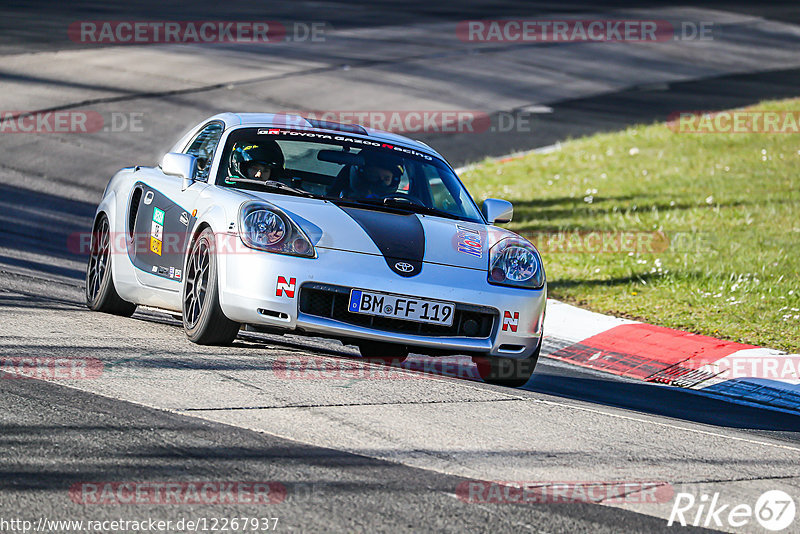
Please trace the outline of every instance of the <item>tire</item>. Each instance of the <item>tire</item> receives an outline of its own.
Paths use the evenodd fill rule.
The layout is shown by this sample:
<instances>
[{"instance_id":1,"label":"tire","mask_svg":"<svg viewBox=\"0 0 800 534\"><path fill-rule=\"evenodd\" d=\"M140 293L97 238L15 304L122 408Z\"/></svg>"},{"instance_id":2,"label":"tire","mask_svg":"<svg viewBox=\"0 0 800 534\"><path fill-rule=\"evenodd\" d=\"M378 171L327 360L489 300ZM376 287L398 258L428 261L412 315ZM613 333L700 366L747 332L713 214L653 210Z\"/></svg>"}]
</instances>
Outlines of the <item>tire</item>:
<instances>
[{"instance_id":1,"label":"tire","mask_svg":"<svg viewBox=\"0 0 800 534\"><path fill-rule=\"evenodd\" d=\"M230 345L236 337L241 325L228 319L222 312L219 302L218 274L214 244L214 232L209 228L205 228L193 243L188 256L182 292L182 318L185 331L190 341L202 345Z\"/></svg>"},{"instance_id":2,"label":"tire","mask_svg":"<svg viewBox=\"0 0 800 534\"><path fill-rule=\"evenodd\" d=\"M473 357L480 375L485 382L490 384L516 388L525 385L531 377L535 369L538 359L541 346L541 341L533 355L527 358L516 359L486 356Z\"/></svg>"},{"instance_id":3,"label":"tire","mask_svg":"<svg viewBox=\"0 0 800 534\"><path fill-rule=\"evenodd\" d=\"M136 311L136 304L123 300L116 291L113 280L112 266L113 256L111 252L111 237L110 224L107 216L103 213L95 224L92 234L89 260L87 266L85 284L85 294L87 306L94 311L129 317Z\"/></svg>"},{"instance_id":4,"label":"tire","mask_svg":"<svg viewBox=\"0 0 800 534\"><path fill-rule=\"evenodd\" d=\"M398 365L403 363L408 357L409 351L407 346L390 343L370 341L363 341L358 344L359 351L362 357L371 361L388 364Z\"/></svg>"}]
</instances>

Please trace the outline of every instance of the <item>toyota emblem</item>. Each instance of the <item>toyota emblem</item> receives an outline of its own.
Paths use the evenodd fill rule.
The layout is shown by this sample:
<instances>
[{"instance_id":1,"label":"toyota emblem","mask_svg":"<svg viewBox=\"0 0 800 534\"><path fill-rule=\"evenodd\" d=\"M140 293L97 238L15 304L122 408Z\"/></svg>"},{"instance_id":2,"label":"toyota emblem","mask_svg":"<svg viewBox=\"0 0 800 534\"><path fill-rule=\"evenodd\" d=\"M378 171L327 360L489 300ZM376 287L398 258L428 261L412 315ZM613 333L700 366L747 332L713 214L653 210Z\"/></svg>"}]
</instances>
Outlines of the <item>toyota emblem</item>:
<instances>
[{"instance_id":1,"label":"toyota emblem","mask_svg":"<svg viewBox=\"0 0 800 534\"><path fill-rule=\"evenodd\" d=\"M409 263L405 262L397 262L396 264L395 262L395 267L398 271L406 273L411 272L414 270L414 266Z\"/></svg>"}]
</instances>

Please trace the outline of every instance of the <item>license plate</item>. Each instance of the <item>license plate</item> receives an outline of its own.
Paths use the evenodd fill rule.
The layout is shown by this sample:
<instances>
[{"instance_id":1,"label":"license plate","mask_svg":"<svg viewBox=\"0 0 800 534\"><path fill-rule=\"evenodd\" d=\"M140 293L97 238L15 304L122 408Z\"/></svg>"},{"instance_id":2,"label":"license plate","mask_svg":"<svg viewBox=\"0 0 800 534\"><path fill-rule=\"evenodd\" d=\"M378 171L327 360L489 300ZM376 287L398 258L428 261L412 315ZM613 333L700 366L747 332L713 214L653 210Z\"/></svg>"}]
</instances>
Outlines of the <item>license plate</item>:
<instances>
[{"instance_id":1,"label":"license plate","mask_svg":"<svg viewBox=\"0 0 800 534\"><path fill-rule=\"evenodd\" d=\"M432 300L413 297L371 292L352 288L348 308L350 312L411 321L435 324L445 326L452 326L455 308L453 303Z\"/></svg>"}]
</instances>

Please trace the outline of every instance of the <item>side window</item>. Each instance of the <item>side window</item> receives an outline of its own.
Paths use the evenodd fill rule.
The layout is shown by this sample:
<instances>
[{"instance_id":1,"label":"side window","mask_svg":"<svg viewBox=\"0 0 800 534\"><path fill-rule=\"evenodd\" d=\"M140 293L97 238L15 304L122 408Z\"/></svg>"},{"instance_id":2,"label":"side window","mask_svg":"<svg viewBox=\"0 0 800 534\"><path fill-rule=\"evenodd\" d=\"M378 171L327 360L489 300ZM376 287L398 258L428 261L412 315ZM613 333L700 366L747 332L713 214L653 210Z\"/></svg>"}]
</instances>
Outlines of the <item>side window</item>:
<instances>
[{"instance_id":1,"label":"side window","mask_svg":"<svg viewBox=\"0 0 800 534\"><path fill-rule=\"evenodd\" d=\"M197 159L197 174L196 178L203 181L207 181L214 152L223 132L223 125L215 122L208 125L196 136L185 151L186 154L194 155Z\"/></svg>"}]
</instances>

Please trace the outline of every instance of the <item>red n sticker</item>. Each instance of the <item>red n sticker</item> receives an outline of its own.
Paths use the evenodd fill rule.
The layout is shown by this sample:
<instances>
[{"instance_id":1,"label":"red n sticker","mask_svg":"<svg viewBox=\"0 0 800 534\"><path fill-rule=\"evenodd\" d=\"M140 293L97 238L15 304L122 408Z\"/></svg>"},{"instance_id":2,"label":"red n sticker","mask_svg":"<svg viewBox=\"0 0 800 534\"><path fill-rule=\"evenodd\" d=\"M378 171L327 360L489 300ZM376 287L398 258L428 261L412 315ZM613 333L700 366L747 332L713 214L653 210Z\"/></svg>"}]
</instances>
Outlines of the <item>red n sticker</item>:
<instances>
[{"instance_id":1,"label":"red n sticker","mask_svg":"<svg viewBox=\"0 0 800 534\"><path fill-rule=\"evenodd\" d=\"M284 276L278 276L277 281L276 296L280 297L285 293L286 296L290 298L294 298L296 282L296 278L290 278L288 282Z\"/></svg>"},{"instance_id":2,"label":"red n sticker","mask_svg":"<svg viewBox=\"0 0 800 534\"><path fill-rule=\"evenodd\" d=\"M507 311L504 311L502 330L506 331L510 328L511 332L516 332L518 327L519 317L519 312L513 312L513 318L511 312Z\"/></svg>"}]
</instances>

